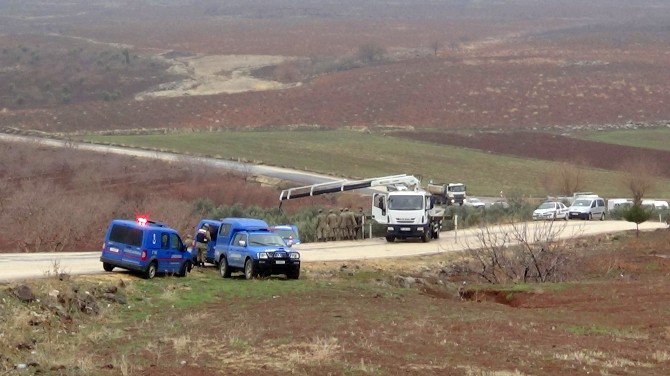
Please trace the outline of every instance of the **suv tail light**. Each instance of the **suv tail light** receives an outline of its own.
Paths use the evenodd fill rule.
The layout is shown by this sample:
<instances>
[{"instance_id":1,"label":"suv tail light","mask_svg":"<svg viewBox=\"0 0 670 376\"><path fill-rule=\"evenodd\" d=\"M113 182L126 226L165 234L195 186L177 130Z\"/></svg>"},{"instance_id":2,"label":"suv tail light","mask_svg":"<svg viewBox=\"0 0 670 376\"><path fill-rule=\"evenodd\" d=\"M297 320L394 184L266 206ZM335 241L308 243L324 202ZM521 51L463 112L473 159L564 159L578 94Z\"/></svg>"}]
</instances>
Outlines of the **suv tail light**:
<instances>
[{"instance_id":1,"label":"suv tail light","mask_svg":"<svg viewBox=\"0 0 670 376\"><path fill-rule=\"evenodd\" d=\"M147 252L146 250L142 250L141 255L141 259L142 261L146 261L147 257Z\"/></svg>"}]
</instances>

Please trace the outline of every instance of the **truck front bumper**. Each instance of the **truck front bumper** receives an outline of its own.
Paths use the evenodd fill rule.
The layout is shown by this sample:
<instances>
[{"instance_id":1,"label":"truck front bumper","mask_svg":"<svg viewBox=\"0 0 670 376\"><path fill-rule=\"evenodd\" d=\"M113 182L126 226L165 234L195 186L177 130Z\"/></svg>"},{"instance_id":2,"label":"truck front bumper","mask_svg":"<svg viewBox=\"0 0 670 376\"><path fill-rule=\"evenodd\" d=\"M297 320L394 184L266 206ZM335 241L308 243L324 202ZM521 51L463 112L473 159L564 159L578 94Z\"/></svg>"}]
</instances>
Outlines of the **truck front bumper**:
<instances>
[{"instance_id":1,"label":"truck front bumper","mask_svg":"<svg viewBox=\"0 0 670 376\"><path fill-rule=\"evenodd\" d=\"M295 271L300 269L300 259L260 259L258 260L254 260L254 268L260 275L285 274L291 271Z\"/></svg>"},{"instance_id":2,"label":"truck front bumper","mask_svg":"<svg viewBox=\"0 0 670 376\"><path fill-rule=\"evenodd\" d=\"M424 236L425 231L427 231L427 225L414 225L387 225L387 236L395 236L396 238L419 237Z\"/></svg>"}]
</instances>

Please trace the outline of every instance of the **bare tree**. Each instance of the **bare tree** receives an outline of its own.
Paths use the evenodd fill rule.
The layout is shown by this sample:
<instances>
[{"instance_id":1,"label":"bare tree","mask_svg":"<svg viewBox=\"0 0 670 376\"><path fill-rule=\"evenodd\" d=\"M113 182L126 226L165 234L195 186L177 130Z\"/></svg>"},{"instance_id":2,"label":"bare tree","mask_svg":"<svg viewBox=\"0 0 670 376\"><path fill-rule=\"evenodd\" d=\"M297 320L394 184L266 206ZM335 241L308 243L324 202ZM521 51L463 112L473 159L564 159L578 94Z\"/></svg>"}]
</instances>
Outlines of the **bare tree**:
<instances>
[{"instance_id":1,"label":"bare tree","mask_svg":"<svg viewBox=\"0 0 670 376\"><path fill-rule=\"evenodd\" d=\"M566 240L561 240L562 236L569 239L576 234L565 234L566 224L552 221L533 223L513 223L500 230L494 230L487 225L480 226L474 242L467 242L466 258L463 263L464 269L485 281L493 284L515 282L548 282L561 280L566 272L568 262Z\"/></svg>"},{"instance_id":2,"label":"bare tree","mask_svg":"<svg viewBox=\"0 0 670 376\"><path fill-rule=\"evenodd\" d=\"M584 190L586 183L586 174L583 168L575 163L564 162L556 169L548 171L544 181L544 185L548 192L555 193L566 196L571 196L576 192Z\"/></svg>"},{"instance_id":3,"label":"bare tree","mask_svg":"<svg viewBox=\"0 0 670 376\"><path fill-rule=\"evenodd\" d=\"M435 40L431 42L429 46L430 46L431 50L433 50L434 54L434 56L437 56L438 52L442 47L442 42L439 41L439 40Z\"/></svg>"},{"instance_id":4,"label":"bare tree","mask_svg":"<svg viewBox=\"0 0 670 376\"><path fill-rule=\"evenodd\" d=\"M628 161L621 167L624 174L623 179L624 186L629 190L633 197L633 205L641 205L643 196L654 188L658 181L659 169L657 162L650 160L638 159L636 160Z\"/></svg>"}]
</instances>

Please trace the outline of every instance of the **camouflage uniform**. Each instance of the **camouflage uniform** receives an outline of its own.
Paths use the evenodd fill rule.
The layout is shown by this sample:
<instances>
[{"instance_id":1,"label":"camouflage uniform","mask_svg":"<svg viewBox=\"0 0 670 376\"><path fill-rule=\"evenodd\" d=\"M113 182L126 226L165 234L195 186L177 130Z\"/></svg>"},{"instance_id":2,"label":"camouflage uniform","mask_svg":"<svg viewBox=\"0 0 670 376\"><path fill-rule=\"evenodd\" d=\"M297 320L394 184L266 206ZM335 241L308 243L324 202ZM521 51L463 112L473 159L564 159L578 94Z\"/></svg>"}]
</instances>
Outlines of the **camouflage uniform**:
<instances>
[{"instance_id":1,"label":"camouflage uniform","mask_svg":"<svg viewBox=\"0 0 670 376\"><path fill-rule=\"evenodd\" d=\"M328 228L327 217L320 208L316 219L317 224L316 229L316 233L317 241L326 241L328 237L328 232L329 234Z\"/></svg>"},{"instance_id":2,"label":"camouflage uniform","mask_svg":"<svg viewBox=\"0 0 670 376\"><path fill-rule=\"evenodd\" d=\"M208 248L208 244L211 240L211 236L209 230L209 225L205 224L203 228L199 229L196 237L197 261L197 266L204 266L206 254Z\"/></svg>"},{"instance_id":3,"label":"camouflage uniform","mask_svg":"<svg viewBox=\"0 0 670 376\"><path fill-rule=\"evenodd\" d=\"M345 215L346 223L345 221L346 229L346 235L347 239L352 240L354 239L355 233L355 218L353 214L353 212L349 211L349 208L345 208Z\"/></svg>"},{"instance_id":4,"label":"camouflage uniform","mask_svg":"<svg viewBox=\"0 0 670 376\"><path fill-rule=\"evenodd\" d=\"M355 238L358 239L362 239L363 222L365 215L363 211L362 207L359 207L359 211L354 214L355 222Z\"/></svg>"},{"instance_id":5,"label":"camouflage uniform","mask_svg":"<svg viewBox=\"0 0 670 376\"><path fill-rule=\"evenodd\" d=\"M341 210L340 208L339 221L339 239L337 240L343 240L348 238L347 229L347 220L348 222L347 214L345 214L343 207Z\"/></svg>"},{"instance_id":6,"label":"camouflage uniform","mask_svg":"<svg viewBox=\"0 0 670 376\"><path fill-rule=\"evenodd\" d=\"M337 231L339 224L339 216L332 211L334 210L330 209L327 217L328 233L328 238L331 240L335 240L337 237Z\"/></svg>"}]
</instances>

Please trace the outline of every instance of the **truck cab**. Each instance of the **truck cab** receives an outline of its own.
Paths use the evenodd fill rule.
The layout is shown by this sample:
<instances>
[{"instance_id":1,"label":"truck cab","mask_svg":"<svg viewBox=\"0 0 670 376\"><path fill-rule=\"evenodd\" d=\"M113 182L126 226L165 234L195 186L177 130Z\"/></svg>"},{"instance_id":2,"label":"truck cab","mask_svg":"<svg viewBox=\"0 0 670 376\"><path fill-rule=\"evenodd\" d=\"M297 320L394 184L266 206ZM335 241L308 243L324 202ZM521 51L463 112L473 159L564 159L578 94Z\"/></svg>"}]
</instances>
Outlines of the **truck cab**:
<instances>
[{"instance_id":1,"label":"truck cab","mask_svg":"<svg viewBox=\"0 0 670 376\"><path fill-rule=\"evenodd\" d=\"M416 190L410 191L403 190L389 192L385 194L380 193L373 196L372 218L378 222L387 225L386 241L392 242L397 239L420 238L425 242L433 238L438 238L442 223L442 219L444 215L443 210L434 209L430 193L422 190Z\"/></svg>"}]
</instances>

